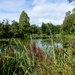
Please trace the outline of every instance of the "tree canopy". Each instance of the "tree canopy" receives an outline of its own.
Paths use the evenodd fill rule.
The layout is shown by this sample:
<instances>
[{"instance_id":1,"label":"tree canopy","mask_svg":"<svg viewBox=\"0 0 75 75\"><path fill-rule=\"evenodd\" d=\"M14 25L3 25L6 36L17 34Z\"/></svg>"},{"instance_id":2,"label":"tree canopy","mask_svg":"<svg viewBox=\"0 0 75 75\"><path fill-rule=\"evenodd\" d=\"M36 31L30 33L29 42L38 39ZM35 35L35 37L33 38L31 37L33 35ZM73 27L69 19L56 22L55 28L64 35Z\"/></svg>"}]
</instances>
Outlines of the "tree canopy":
<instances>
[{"instance_id":1,"label":"tree canopy","mask_svg":"<svg viewBox=\"0 0 75 75\"><path fill-rule=\"evenodd\" d=\"M63 22L62 28L63 32L64 33L68 34L72 34L75 33L75 17L74 8L72 11L72 14L71 14L66 17L65 18Z\"/></svg>"},{"instance_id":2,"label":"tree canopy","mask_svg":"<svg viewBox=\"0 0 75 75\"><path fill-rule=\"evenodd\" d=\"M19 31L21 36L23 36L29 33L30 23L29 24L30 19L25 11L22 11L22 12L19 19Z\"/></svg>"},{"instance_id":3,"label":"tree canopy","mask_svg":"<svg viewBox=\"0 0 75 75\"><path fill-rule=\"evenodd\" d=\"M13 38L11 37L16 38L20 38L27 37L28 35L28 38L30 34L33 35L33 34L36 35L34 34L41 35L41 33L47 35L51 35L51 33L54 34L58 34L60 31L60 27L61 26L57 25L56 26L51 23L44 23L44 21L41 25L41 27L37 26L39 25L34 24L30 25L30 21L29 23L30 19L28 15L25 11L21 11L23 12L20 14L19 22L15 22L17 21L13 20L10 25L9 20L6 19L2 21L0 21L0 38ZM75 23L74 21L73 25Z\"/></svg>"}]
</instances>

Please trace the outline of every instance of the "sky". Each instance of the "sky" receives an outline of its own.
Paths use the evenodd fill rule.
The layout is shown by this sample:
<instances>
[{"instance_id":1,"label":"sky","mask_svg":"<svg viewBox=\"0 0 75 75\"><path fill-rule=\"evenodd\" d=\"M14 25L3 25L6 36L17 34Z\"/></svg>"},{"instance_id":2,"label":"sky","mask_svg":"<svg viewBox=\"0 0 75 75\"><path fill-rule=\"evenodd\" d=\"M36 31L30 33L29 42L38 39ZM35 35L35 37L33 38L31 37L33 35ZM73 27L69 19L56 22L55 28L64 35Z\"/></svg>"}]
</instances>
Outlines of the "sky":
<instances>
[{"instance_id":1,"label":"sky","mask_svg":"<svg viewBox=\"0 0 75 75\"><path fill-rule=\"evenodd\" d=\"M67 0L0 0L0 20L2 21L4 19L8 19L9 21L16 20L14 21L19 21L19 19L20 15L23 10L27 13L30 18L30 24L35 24L41 26L42 22L46 23L49 22L54 24L55 25L61 25L62 24L65 17L65 13L70 10L71 10L75 7L75 3L74 5L75 2L69 3Z\"/></svg>"}]
</instances>

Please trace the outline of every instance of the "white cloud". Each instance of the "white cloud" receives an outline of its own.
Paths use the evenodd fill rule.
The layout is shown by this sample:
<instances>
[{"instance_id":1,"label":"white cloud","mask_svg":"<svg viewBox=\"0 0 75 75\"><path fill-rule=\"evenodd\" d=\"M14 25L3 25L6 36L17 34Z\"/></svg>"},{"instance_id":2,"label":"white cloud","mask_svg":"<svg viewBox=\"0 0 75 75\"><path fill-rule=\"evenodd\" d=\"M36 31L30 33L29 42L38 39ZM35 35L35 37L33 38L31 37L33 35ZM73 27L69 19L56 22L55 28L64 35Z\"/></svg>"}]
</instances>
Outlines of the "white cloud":
<instances>
[{"instance_id":1,"label":"white cloud","mask_svg":"<svg viewBox=\"0 0 75 75\"><path fill-rule=\"evenodd\" d=\"M23 7L22 5L25 3L25 0L4 0L0 2L0 9L8 11L13 11L17 10L18 11L24 8Z\"/></svg>"},{"instance_id":2,"label":"white cloud","mask_svg":"<svg viewBox=\"0 0 75 75\"><path fill-rule=\"evenodd\" d=\"M30 5L27 4L29 0L4 0L0 1L0 19L4 19L5 18L12 20L16 19L14 20L18 21L20 14L22 11L23 10L25 10L28 14L28 15L30 18L30 23L33 24L41 25L42 22L48 23L46 22L52 22L54 24L62 24L63 22L64 16L65 18L65 14L68 10L72 10L75 6L71 4L70 4L64 0L63 1L65 2L58 3L60 2L56 3L58 2L52 3L53 2L48 2L48 0L33 0L33 3L32 0L31 1ZM54 0L50 0L52 1ZM56 0L58 1L60 0Z\"/></svg>"},{"instance_id":3,"label":"white cloud","mask_svg":"<svg viewBox=\"0 0 75 75\"><path fill-rule=\"evenodd\" d=\"M31 19L31 23L34 23L42 25L40 24L43 22L47 23L48 22L52 22L54 24L62 24L63 22L64 16L65 18L65 13L68 11L73 9L74 7L74 5L66 3L59 3L61 4L55 3L45 3L45 2L41 5L40 3L40 6L37 2L36 4L31 10L30 9L28 13ZM34 21L35 18L35 23ZM38 0L34 0L36 1Z\"/></svg>"},{"instance_id":4,"label":"white cloud","mask_svg":"<svg viewBox=\"0 0 75 75\"><path fill-rule=\"evenodd\" d=\"M22 11L23 10L27 7L23 6L26 4L26 0L2 0L0 3L0 20L4 19L7 18L5 19L10 19L11 21L14 20L18 21L20 14Z\"/></svg>"}]
</instances>

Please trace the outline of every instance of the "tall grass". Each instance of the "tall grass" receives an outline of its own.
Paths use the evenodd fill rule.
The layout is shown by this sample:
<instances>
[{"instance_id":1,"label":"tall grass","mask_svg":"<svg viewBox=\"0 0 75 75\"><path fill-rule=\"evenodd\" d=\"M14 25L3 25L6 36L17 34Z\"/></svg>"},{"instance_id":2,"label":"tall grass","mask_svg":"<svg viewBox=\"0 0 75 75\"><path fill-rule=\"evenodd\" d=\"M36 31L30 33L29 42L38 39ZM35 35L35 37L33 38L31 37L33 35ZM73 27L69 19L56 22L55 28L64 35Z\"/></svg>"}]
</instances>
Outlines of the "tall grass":
<instances>
[{"instance_id":1,"label":"tall grass","mask_svg":"<svg viewBox=\"0 0 75 75\"><path fill-rule=\"evenodd\" d=\"M62 40L63 41L62 44L63 42L62 48L57 48L57 50L54 46L54 39L51 33L50 39L52 44L52 50L53 54L52 52L53 55L47 54L42 50L41 49L36 47L36 43L32 41L32 43L27 43L23 44L25 43L20 41L22 40L16 39L12 39L11 42L13 41L14 42L14 46L15 44L17 48L16 50L11 43L4 48L4 52L2 54L0 51L0 74L3 75L74 75L75 73L75 57L74 59L75 55L75 46L74 48L75 44L72 42L71 44L71 42L66 43ZM65 41L67 42L67 40Z\"/></svg>"},{"instance_id":2,"label":"tall grass","mask_svg":"<svg viewBox=\"0 0 75 75\"><path fill-rule=\"evenodd\" d=\"M25 46L26 45L24 45L19 41L21 40L15 41L15 40L13 41L17 44L15 45L21 50L18 51L12 48L14 47L10 46L7 46L5 49L5 51L3 55L1 55L0 60L0 61L2 64L0 67L0 71L1 73L0 74L3 75L13 75L18 74L16 75L21 75L26 74L24 75L29 74L33 73L32 72L32 68L30 67L33 67L33 63L29 57L28 54L27 50Z\"/></svg>"}]
</instances>

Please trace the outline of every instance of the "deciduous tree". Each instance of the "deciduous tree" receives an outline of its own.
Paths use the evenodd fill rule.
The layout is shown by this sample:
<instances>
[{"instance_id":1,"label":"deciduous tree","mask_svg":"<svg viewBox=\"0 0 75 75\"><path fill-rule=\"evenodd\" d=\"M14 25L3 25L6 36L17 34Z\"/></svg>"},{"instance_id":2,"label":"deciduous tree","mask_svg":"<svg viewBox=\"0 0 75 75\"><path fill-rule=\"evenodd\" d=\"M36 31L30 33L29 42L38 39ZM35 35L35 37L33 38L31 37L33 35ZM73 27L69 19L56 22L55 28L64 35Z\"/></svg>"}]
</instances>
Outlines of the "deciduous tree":
<instances>
[{"instance_id":1,"label":"deciduous tree","mask_svg":"<svg viewBox=\"0 0 75 75\"><path fill-rule=\"evenodd\" d=\"M22 11L22 12L19 19L19 32L22 37L24 37L24 35L29 34L30 30L30 22L29 24L30 19L25 11Z\"/></svg>"}]
</instances>

